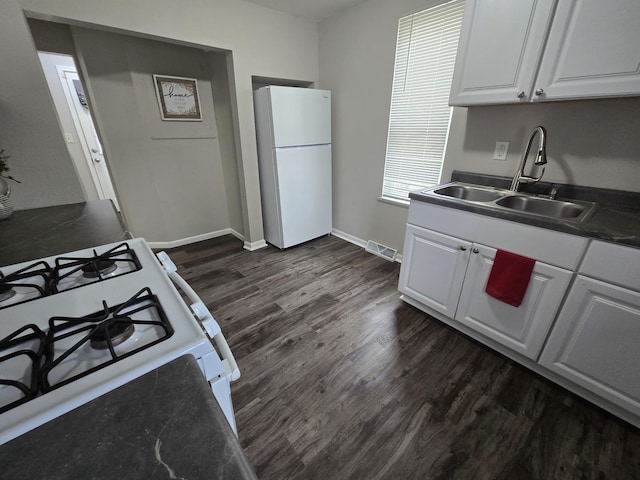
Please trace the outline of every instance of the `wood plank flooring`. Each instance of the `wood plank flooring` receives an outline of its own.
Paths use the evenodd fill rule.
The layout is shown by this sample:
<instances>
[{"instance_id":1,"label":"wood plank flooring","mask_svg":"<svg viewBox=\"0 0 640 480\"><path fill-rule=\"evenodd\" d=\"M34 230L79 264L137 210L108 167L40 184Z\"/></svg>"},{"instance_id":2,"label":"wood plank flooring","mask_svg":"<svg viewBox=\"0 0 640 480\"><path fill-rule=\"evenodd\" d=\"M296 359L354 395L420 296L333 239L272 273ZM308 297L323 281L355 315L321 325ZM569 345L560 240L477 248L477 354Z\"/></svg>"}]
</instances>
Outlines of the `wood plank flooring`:
<instances>
[{"instance_id":1,"label":"wood plank flooring","mask_svg":"<svg viewBox=\"0 0 640 480\"><path fill-rule=\"evenodd\" d=\"M399 300L397 289L399 265L387 262L335 237L325 237L281 252L272 246L255 252L243 251L241 241L228 236L168 251L186 280L199 293L220 324L243 374L232 390L240 441L260 479L640 479L640 431L473 341Z\"/></svg>"}]
</instances>

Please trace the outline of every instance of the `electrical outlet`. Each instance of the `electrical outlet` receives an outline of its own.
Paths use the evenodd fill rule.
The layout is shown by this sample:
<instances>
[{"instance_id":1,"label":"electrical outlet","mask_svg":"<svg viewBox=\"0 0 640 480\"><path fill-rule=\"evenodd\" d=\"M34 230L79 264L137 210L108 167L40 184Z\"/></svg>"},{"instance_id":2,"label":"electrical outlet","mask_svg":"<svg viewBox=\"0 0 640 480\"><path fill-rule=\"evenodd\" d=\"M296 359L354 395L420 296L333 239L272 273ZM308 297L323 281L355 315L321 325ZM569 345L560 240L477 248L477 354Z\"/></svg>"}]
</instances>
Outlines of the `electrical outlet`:
<instances>
[{"instance_id":1,"label":"electrical outlet","mask_svg":"<svg viewBox=\"0 0 640 480\"><path fill-rule=\"evenodd\" d=\"M74 142L74 138L72 134L70 133L65 133L65 138L68 143L72 143Z\"/></svg>"},{"instance_id":2,"label":"electrical outlet","mask_svg":"<svg viewBox=\"0 0 640 480\"><path fill-rule=\"evenodd\" d=\"M501 142L499 140L496 144L494 153L493 158L495 160L506 160L508 150L510 142Z\"/></svg>"}]
</instances>

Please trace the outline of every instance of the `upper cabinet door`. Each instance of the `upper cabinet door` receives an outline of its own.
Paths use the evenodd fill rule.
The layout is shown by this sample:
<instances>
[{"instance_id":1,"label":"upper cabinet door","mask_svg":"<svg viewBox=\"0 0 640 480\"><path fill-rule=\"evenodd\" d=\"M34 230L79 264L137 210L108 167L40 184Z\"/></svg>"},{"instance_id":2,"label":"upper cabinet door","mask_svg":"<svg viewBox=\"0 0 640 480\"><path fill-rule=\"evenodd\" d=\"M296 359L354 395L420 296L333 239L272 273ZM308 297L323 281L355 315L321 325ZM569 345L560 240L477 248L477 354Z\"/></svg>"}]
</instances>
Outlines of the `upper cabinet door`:
<instances>
[{"instance_id":1,"label":"upper cabinet door","mask_svg":"<svg viewBox=\"0 0 640 480\"><path fill-rule=\"evenodd\" d=\"M555 4L555 0L467 0L451 90L450 104L458 106L482 104L514 103L531 101L533 85L553 14Z\"/></svg>"},{"instance_id":2,"label":"upper cabinet door","mask_svg":"<svg viewBox=\"0 0 640 480\"><path fill-rule=\"evenodd\" d=\"M555 100L597 97L637 95L640 91L640 0L617 0L613 2L598 0L562 0L558 5L534 89L534 101Z\"/></svg>"}]
</instances>

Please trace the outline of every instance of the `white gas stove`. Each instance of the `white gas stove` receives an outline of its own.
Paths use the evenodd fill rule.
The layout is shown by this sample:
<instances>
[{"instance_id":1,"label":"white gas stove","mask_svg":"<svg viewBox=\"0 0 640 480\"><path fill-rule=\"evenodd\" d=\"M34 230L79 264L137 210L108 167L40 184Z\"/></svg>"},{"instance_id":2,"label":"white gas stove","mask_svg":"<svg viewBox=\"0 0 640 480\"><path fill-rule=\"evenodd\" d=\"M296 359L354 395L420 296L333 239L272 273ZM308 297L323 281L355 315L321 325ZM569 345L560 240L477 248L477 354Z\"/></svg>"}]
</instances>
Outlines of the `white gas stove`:
<instances>
[{"instance_id":1,"label":"white gas stove","mask_svg":"<svg viewBox=\"0 0 640 480\"><path fill-rule=\"evenodd\" d=\"M0 445L105 393L185 354L195 357L232 428L236 430L229 384L240 376L235 360L218 325L197 295L179 275L169 257L162 252L156 257L142 238L121 242L0 268ZM178 291L177 285L193 303L190 310ZM210 340L214 340L218 353Z\"/></svg>"}]
</instances>

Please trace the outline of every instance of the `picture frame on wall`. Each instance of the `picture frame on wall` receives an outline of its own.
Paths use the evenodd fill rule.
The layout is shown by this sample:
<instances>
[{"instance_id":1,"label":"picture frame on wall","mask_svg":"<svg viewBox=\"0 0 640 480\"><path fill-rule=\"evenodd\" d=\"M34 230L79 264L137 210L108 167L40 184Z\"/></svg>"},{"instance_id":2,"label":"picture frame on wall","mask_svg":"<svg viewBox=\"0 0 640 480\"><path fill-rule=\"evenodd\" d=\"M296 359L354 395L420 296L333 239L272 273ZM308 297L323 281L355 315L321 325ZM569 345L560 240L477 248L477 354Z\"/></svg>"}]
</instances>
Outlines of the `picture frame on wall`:
<instances>
[{"instance_id":1,"label":"picture frame on wall","mask_svg":"<svg viewBox=\"0 0 640 480\"><path fill-rule=\"evenodd\" d=\"M197 85L197 80L193 78L153 74L155 89L161 115L162 121L202 121L202 117Z\"/></svg>"}]
</instances>

